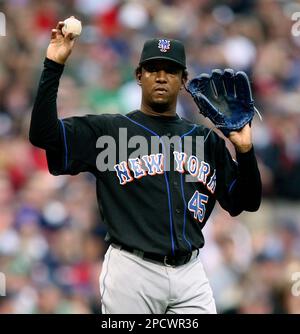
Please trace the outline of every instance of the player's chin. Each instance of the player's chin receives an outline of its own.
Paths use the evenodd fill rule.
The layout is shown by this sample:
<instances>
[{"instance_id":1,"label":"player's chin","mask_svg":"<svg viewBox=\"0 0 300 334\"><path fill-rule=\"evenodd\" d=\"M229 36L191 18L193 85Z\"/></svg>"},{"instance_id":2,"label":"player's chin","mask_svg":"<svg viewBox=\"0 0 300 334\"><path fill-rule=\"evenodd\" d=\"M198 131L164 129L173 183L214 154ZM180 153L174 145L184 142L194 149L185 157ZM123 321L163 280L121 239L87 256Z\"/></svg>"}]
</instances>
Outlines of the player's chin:
<instances>
[{"instance_id":1,"label":"player's chin","mask_svg":"<svg viewBox=\"0 0 300 334\"><path fill-rule=\"evenodd\" d=\"M165 99L154 99L151 104L151 107L158 112L164 112L164 110L168 110L170 105L170 104L169 100Z\"/></svg>"},{"instance_id":2,"label":"player's chin","mask_svg":"<svg viewBox=\"0 0 300 334\"><path fill-rule=\"evenodd\" d=\"M167 95L157 95L152 97L152 102L153 104L162 105L169 105L170 103L170 97Z\"/></svg>"}]
</instances>

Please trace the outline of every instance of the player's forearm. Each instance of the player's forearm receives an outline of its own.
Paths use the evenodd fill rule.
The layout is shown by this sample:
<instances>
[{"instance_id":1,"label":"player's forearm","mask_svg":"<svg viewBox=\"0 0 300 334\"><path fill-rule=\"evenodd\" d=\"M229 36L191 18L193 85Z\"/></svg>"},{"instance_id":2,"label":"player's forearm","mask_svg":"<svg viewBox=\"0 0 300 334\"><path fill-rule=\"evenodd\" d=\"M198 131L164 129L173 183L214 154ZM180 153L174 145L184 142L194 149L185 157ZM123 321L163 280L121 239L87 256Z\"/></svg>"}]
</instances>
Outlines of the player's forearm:
<instances>
[{"instance_id":1,"label":"player's forearm","mask_svg":"<svg viewBox=\"0 0 300 334\"><path fill-rule=\"evenodd\" d=\"M46 58L44 64L44 69L40 80L37 94L32 113L29 136L31 143L34 145L45 149L54 150L58 149L60 135L59 126L59 121L57 115L57 108L56 103L59 80L63 71L64 67L63 65L56 63Z\"/></svg>"},{"instance_id":2,"label":"player's forearm","mask_svg":"<svg viewBox=\"0 0 300 334\"><path fill-rule=\"evenodd\" d=\"M246 153L237 153L238 169L238 177L236 183L233 188L232 194L234 201L240 203L241 209L249 211L257 211L260 205L261 201L262 186L261 181L260 174L258 169L257 162L255 156L253 146L251 150Z\"/></svg>"}]
</instances>

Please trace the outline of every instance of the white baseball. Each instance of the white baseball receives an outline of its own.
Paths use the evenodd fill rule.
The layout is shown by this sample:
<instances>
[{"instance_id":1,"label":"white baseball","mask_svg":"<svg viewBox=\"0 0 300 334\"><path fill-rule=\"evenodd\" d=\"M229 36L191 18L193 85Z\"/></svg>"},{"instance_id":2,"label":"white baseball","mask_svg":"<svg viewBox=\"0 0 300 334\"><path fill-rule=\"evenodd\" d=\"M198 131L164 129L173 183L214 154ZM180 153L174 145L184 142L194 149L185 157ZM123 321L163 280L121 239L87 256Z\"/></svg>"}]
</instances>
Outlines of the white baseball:
<instances>
[{"instance_id":1,"label":"white baseball","mask_svg":"<svg viewBox=\"0 0 300 334\"><path fill-rule=\"evenodd\" d=\"M80 21L73 17L69 17L68 19L64 20L64 26L62 27L62 31L63 35L66 35L68 33L72 33L75 37L80 35L82 30L82 28L81 21Z\"/></svg>"}]
</instances>

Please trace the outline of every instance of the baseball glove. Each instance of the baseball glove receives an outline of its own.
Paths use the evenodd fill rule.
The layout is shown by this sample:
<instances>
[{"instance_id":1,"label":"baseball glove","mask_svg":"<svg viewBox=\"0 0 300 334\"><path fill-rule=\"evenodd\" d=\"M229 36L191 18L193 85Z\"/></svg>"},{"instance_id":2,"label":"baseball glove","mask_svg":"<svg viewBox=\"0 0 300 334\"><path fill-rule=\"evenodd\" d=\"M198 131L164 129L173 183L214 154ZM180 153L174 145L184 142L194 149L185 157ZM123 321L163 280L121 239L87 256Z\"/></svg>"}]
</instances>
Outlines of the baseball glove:
<instances>
[{"instance_id":1,"label":"baseball glove","mask_svg":"<svg viewBox=\"0 0 300 334\"><path fill-rule=\"evenodd\" d=\"M224 72L219 69L213 70L211 76L205 73L193 79L188 83L187 90L192 96L200 111L200 113L207 117L222 131L224 135L228 137L231 131L237 131L244 127L247 123L250 123L256 110L252 96L251 89L248 77L245 72L239 71L236 73L231 69L225 69Z\"/></svg>"}]
</instances>

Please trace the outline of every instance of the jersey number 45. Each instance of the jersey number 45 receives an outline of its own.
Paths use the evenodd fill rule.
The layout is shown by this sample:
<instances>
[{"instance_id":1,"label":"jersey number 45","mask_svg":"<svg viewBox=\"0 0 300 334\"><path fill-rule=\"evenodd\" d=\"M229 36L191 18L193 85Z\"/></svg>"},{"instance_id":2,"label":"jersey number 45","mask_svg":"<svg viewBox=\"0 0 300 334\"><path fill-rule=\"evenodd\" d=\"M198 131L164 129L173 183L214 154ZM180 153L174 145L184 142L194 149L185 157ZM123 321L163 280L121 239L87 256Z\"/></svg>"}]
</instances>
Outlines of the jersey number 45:
<instances>
[{"instance_id":1,"label":"jersey number 45","mask_svg":"<svg viewBox=\"0 0 300 334\"><path fill-rule=\"evenodd\" d=\"M209 197L207 195L200 193L198 192L200 191L195 191L195 192L191 198L188 203L188 208L192 213L193 211L194 218L202 222L205 216L206 207L205 205L207 202Z\"/></svg>"}]
</instances>

